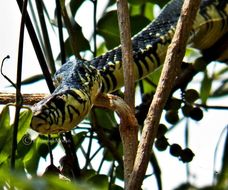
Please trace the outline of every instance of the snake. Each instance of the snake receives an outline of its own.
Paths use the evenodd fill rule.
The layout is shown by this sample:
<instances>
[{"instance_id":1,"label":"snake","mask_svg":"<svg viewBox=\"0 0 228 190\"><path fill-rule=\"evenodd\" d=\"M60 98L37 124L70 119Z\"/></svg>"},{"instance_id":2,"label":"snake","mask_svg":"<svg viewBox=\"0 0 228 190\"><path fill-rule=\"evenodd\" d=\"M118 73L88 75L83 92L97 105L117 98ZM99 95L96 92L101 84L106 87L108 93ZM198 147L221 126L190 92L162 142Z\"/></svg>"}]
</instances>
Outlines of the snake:
<instances>
[{"instance_id":1,"label":"snake","mask_svg":"<svg viewBox=\"0 0 228 190\"><path fill-rule=\"evenodd\" d=\"M76 127L87 115L90 111L94 104L95 100L99 93L111 93L124 85L122 56L121 49L121 45L103 54L88 61L75 58L65 63L55 74L53 78L55 89L53 93L36 104L32 108L33 114L31 122L31 128L41 134L49 134L65 132L69 131ZM178 20L180 16L183 0L173 0L166 4L159 15L147 26L132 38L132 42L134 73L136 82L144 78L156 69L163 64L166 55L167 49L170 44L174 34ZM228 29L228 0L202 0L194 21L188 40L188 46L195 48L201 51L209 48L215 44L219 39L227 33Z\"/></svg>"}]
</instances>

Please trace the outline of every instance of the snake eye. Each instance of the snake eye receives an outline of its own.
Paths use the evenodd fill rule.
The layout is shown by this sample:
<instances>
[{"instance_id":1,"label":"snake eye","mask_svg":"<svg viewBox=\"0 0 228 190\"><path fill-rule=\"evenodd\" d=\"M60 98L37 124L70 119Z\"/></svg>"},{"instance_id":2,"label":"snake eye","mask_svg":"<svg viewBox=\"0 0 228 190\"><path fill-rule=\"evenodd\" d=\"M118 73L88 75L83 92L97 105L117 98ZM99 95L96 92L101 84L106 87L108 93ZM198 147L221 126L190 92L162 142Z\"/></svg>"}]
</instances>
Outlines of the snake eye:
<instances>
[{"instance_id":1,"label":"snake eye","mask_svg":"<svg viewBox=\"0 0 228 190\"><path fill-rule=\"evenodd\" d=\"M48 116L50 114L50 110L46 109L45 108L43 112L45 116Z\"/></svg>"}]
</instances>

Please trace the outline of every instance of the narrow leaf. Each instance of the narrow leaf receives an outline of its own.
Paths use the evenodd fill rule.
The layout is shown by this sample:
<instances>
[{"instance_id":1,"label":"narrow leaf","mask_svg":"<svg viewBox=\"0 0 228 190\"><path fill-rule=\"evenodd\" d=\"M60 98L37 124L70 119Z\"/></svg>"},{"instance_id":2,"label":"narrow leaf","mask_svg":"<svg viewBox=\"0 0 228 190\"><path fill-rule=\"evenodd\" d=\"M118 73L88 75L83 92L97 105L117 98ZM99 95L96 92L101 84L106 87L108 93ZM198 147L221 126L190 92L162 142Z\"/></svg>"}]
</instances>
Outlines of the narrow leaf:
<instances>
[{"instance_id":1,"label":"narrow leaf","mask_svg":"<svg viewBox=\"0 0 228 190\"><path fill-rule=\"evenodd\" d=\"M203 104L206 104L206 102L209 96L211 91L212 81L213 81L212 78L209 77L207 73L207 71L204 72L204 77L201 84L200 93L201 100Z\"/></svg>"},{"instance_id":2,"label":"narrow leaf","mask_svg":"<svg viewBox=\"0 0 228 190\"><path fill-rule=\"evenodd\" d=\"M0 135L0 153L1 151L1 150L5 143L5 141L7 137L10 130L10 121L9 108L8 106L4 106L4 107L1 113L0 114L0 132L1 130Z\"/></svg>"}]
</instances>

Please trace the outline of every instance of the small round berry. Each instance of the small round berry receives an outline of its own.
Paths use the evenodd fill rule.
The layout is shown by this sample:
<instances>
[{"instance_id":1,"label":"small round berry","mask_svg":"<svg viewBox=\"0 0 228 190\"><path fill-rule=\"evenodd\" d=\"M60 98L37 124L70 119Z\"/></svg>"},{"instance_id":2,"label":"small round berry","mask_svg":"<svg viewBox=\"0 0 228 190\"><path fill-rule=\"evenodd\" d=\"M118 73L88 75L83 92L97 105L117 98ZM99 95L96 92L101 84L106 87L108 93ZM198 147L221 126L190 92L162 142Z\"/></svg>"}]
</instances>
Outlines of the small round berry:
<instances>
[{"instance_id":1,"label":"small round berry","mask_svg":"<svg viewBox=\"0 0 228 190\"><path fill-rule=\"evenodd\" d=\"M179 120L178 112L175 110L168 110L165 115L165 117L166 121L170 123L171 124L176 124Z\"/></svg>"},{"instance_id":2,"label":"small round berry","mask_svg":"<svg viewBox=\"0 0 228 190\"><path fill-rule=\"evenodd\" d=\"M188 103L192 103L196 101L198 98L199 100L199 94L196 90L192 89L188 89L185 93L185 99Z\"/></svg>"},{"instance_id":3,"label":"small round berry","mask_svg":"<svg viewBox=\"0 0 228 190\"><path fill-rule=\"evenodd\" d=\"M159 138L163 137L168 130L169 129L165 126L167 125L161 124L159 124L158 131L157 132L157 136L155 137Z\"/></svg>"},{"instance_id":4,"label":"small round berry","mask_svg":"<svg viewBox=\"0 0 228 190\"><path fill-rule=\"evenodd\" d=\"M189 116L194 120L199 121L203 118L203 111L198 107L194 107L190 112Z\"/></svg>"},{"instance_id":5,"label":"small round berry","mask_svg":"<svg viewBox=\"0 0 228 190\"><path fill-rule=\"evenodd\" d=\"M180 145L176 144L172 144L171 146L170 144L170 153L172 156L179 157L181 155L182 151L182 149Z\"/></svg>"},{"instance_id":6,"label":"small round berry","mask_svg":"<svg viewBox=\"0 0 228 190\"><path fill-rule=\"evenodd\" d=\"M192 151L192 150L188 148L184 148L186 149L183 149L180 156L180 160L185 163L187 162L191 162L193 158L195 155Z\"/></svg>"},{"instance_id":7,"label":"small round berry","mask_svg":"<svg viewBox=\"0 0 228 190\"><path fill-rule=\"evenodd\" d=\"M155 142L155 146L159 151L163 151L167 149L165 148L167 148L169 144L166 137L164 136L160 138L158 138Z\"/></svg>"},{"instance_id":8,"label":"small round berry","mask_svg":"<svg viewBox=\"0 0 228 190\"><path fill-rule=\"evenodd\" d=\"M190 113L190 112L193 108L193 106L189 104L185 104L181 109L183 114L185 117L189 117Z\"/></svg>"},{"instance_id":9,"label":"small round berry","mask_svg":"<svg viewBox=\"0 0 228 190\"><path fill-rule=\"evenodd\" d=\"M181 106L182 101L176 98L171 98L170 100L169 98L166 104L165 107L166 110L178 110Z\"/></svg>"}]
</instances>

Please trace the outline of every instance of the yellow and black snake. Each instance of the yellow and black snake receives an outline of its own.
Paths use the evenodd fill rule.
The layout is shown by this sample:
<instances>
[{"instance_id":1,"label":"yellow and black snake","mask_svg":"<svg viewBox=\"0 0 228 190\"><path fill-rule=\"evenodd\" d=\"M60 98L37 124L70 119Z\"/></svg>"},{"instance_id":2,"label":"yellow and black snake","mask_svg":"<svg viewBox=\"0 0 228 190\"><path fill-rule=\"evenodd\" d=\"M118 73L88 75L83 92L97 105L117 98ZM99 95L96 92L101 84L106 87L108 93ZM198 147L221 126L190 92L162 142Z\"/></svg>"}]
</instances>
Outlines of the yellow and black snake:
<instances>
[{"instance_id":1,"label":"yellow and black snake","mask_svg":"<svg viewBox=\"0 0 228 190\"><path fill-rule=\"evenodd\" d=\"M123 84L123 71L121 59L121 47L117 47L101 56L97 57L90 61L84 61L78 60L70 61L63 65L56 73L54 78L56 89L50 96L33 106L33 117L31 123L31 128L41 133L48 134L68 131L75 127L88 113L93 105L96 96L100 93L108 93L120 88ZM174 0L167 4L158 17L139 33L132 38L135 73L135 79L139 80L152 72L163 63L166 54L167 48L170 43L173 36L180 13L183 2L183 0ZM195 20L193 26L188 42L189 46L202 50L209 48L217 42L222 36L228 32L228 0L203 0L201 4Z\"/></svg>"}]
</instances>

